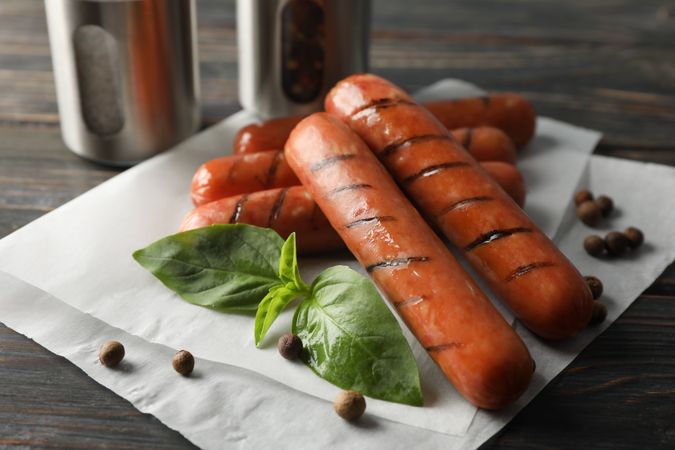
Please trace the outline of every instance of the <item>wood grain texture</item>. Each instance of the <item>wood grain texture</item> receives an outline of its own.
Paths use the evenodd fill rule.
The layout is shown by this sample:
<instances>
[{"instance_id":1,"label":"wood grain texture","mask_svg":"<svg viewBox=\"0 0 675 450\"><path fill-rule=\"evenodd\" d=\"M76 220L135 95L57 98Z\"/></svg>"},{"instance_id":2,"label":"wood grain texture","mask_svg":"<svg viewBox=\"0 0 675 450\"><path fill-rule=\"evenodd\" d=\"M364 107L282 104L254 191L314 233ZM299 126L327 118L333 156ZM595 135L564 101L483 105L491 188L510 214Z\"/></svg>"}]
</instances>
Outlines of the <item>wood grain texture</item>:
<instances>
[{"instance_id":1,"label":"wood grain texture","mask_svg":"<svg viewBox=\"0 0 675 450\"><path fill-rule=\"evenodd\" d=\"M598 153L675 165L675 5L672 1L584 0L485 0L468 2L416 0L414 9L406 0L375 0L371 60L373 70L413 90L441 78L452 76L467 79L491 90L514 90L529 96L539 113L605 132ZM617 448L674 448L675 440L675 267L670 268L611 326L502 431L483 446L490 449ZM0 237L7 234L115 175L118 171L86 162L70 153L61 143L42 0L1 0L0 9ZM93 381L76 367L7 328L0 325L0 447L71 448L190 448L188 441ZM199 41L205 121L210 124L238 109L236 53L233 0L199 0Z\"/></svg>"}]
</instances>

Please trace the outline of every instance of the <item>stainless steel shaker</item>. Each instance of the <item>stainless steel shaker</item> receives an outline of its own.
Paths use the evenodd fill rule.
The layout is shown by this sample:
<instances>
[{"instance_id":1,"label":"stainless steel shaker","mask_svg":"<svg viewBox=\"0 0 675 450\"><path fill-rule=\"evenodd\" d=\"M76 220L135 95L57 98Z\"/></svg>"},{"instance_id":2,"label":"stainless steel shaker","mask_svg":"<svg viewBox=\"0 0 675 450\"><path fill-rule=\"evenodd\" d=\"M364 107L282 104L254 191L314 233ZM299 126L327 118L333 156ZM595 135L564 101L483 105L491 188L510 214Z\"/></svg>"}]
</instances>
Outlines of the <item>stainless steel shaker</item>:
<instances>
[{"instance_id":1,"label":"stainless steel shaker","mask_svg":"<svg viewBox=\"0 0 675 450\"><path fill-rule=\"evenodd\" d=\"M195 0L45 0L52 57L63 138L67 146L75 153L85 158L114 165L130 165L154 155L176 144L196 131L200 124L199 79L196 39L196 21Z\"/></svg>"},{"instance_id":2,"label":"stainless steel shaker","mask_svg":"<svg viewBox=\"0 0 675 450\"><path fill-rule=\"evenodd\" d=\"M370 13L370 0L237 0L237 30L239 54L239 96L243 107L264 118L297 114L306 114L322 109L324 95L340 79L350 74L367 71Z\"/></svg>"}]
</instances>

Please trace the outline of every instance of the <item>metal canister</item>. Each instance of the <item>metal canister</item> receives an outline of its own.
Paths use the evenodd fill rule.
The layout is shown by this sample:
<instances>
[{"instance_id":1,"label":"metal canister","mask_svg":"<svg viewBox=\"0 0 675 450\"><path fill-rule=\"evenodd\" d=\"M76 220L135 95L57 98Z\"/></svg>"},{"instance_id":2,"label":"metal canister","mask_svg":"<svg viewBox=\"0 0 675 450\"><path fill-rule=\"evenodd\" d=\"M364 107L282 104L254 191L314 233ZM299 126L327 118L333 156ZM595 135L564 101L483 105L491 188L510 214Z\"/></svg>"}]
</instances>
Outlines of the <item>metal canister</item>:
<instances>
[{"instance_id":1,"label":"metal canister","mask_svg":"<svg viewBox=\"0 0 675 450\"><path fill-rule=\"evenodd\" d=\"M340 79L350 74L367 71L370 13L370 0L237 0L237 16L239 59L239 90L240 102L244 108L264 118L298 114L307 114L321 109L325 93Z\"/></svg>"},{"instance_id":2,"label":"metal canister","mask_svg":"<svg viewBox=\"0 0 675 450\"><path fill-rule=\"evenodd\" d=\"M199 79L196 39L196 21L195 0L45 0L52 57L63 140L72 151L85 158L112 165L130 165L154 155L176 144L196 131L200 124Z\"/></svg>"}]
</instances>

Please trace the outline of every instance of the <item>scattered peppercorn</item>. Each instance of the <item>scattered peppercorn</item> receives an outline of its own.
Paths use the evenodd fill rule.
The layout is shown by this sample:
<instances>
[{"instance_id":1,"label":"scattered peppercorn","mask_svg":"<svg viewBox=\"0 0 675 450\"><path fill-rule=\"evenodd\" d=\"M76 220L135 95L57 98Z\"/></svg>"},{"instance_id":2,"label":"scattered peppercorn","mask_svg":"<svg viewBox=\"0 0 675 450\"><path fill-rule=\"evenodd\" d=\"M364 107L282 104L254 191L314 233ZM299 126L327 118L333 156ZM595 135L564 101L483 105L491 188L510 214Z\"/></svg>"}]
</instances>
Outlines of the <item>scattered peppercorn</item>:
<instances>
[{"instance_id":1,"label":"scattered peppercorn","mask_svg":"<svg viewBox=\"0 0 675 450\"><path fill-rule=\"evenodd\" d=\"M302 352L303 346L301 339L297 335L289 333L281 336L278 341L278 350L281 355L285 358L289 360L293 360L298 358Z\"/></svg>"},{"instance_id":2,"label":"scattered peppercorn","mask_svg":"<svg viewBox=\"0 0 675 450\"><path fill-rule=\"evenodd\" d=\"M366 403L363 395L357 392L346 390L339 393L335 399L334 404L334 409L339 416L348 421L353 421L359 419L363 414L366 408Z\"/></svg>"},{"instance_id":3,"label":"scattered peppercorn","mask_svg":"<svg viewBox=\"0 0 675 450\"><path fill-rule=\"evenodd\" d=\"M630 227L625 230L623 234L625 235L628 240L629 246L633 249L637 248L643 244L644 240L644 236L643 232L639 229L634 227Z\"/></svg>"},{"instance_id":4,"label":"scattered peppercorn","mask_svg":"<svg viewBox=\"0 0 675 450\"><path fill-rule=\"evenodd\" d=\"M576 210L577 217L584 223L589 226L594 226L598 223L602 216L602 212L600 206L592 201L585 201L578 206Z\"/></svg>"},{"instance_id":5,"label":"scattered peppercorn","mask_svg":"<svg viewBox=\"0 0 675 450\"><path fill-rule=\"evenodd\" d=\"M598 299L602 294L604 289L601 280L594 276L585 276L584 278L590 289L592 293L593 299Z\"/></svg>"},{"instance_id":6,"label":"scattered peppercorn","mask_svg":"<svg viewBox=\"0 0 675 450\"><path fill-rule=\"evenodd\" d=\"M598 257L598 256L602 255L605 250L605 243L602 237L595 235L590 235L585 238L583 245L586 252L592 256Z\"/></svg>"},{"instance_id":7,"label":"scattered peppercorn","mask_svg":"<svg viewBox=\"0 0 675 450\"><path fill-rule=\"evenodd\" d=\"M593 305L591 318L588 325L594 325L598 324L602 322L606 319L607 313L607 309L604 304L594 300Z\"/></svg>"},{"instance_id":8,"label":"scattered peppercorn","mask_svg":"<svg viewBox=\"0 0 675 450\"><path fill-rule=\"evenodd\" d=\"M586 190L580 190L582 191L578 191L575 195L575 205L578 206L583 203L587 201L592 201L593 199L593 195L590 191Z\"/></svg>"},{"instance_id":9,"label":"scattered peppercorn","mask_svg":"<svg viewBox=\"0 0 675 450\"><path fill-rule=\"evenodd\" d=\"M602 217L608 217L614 209L614 202L610 197L602 195L598 197L595 201L599 208L600 208Z\"/></svg>"},{"instance_id":10,"label":"scattered peppercorn","mask_svg":"<svg viewBox=\"0 0 675 450\"><path fill-rule=\"evenodd\" d=\"M629 247L629 241L627 237L622 233L615 231L610 231L605 237L605 246L609 254L615 256L620 256L626 253Z\"/></svg>"},{"instance_id":11,"label":"scattered peppercorn","mask_svg":"<svg viewBox=\"0 0 675 450\"><path fill-rule=\"evenodd\" d=\"M125 351L124 347L121 343L117 341L112 340L106 342L100 347L99 354L99 361L104 365L108 367L115 367L121 362L125 355Z\"/></svg>"},{"instance_id":12,"label":"scattered peppercorn","mask_svg":"<svg viewBox=\"0 0 675 450\"><path fill-rule=\"evenodd\" d=\"M185 350L180 350L173 356L172 361L172 365L175 371L184 376L191 374L194 368L195 362L193 355L189 352Z\"/></svg>"}]
</instances>

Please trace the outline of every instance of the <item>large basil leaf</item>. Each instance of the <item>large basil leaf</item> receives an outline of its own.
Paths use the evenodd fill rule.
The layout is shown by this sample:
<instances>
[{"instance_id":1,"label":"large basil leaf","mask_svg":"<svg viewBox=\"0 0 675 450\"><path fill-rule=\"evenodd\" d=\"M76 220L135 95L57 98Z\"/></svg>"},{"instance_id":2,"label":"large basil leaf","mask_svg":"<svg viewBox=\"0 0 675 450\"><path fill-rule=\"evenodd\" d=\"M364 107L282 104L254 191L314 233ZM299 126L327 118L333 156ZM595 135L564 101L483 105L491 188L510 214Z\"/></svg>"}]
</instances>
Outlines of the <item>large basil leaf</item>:
<instances>
[{"instance_id":1,"label":"large basil leaf","mask_svg":"<svg viewBox=\"0 0 675 450\"><path fill-rule=\"evenodd\" d=\"M298 306L293 321L293 332L301 338L304 347L301 357L306 364L321 377L342 388L357 391L374 398L414 405L423 405L418 369L411 350L401 331L399 324L385 304L371 281L345 266L336 266L323 271L312 284L311 293Z\"/></svg>"},{"instance_id":2,"label":"large basil leaf","mask_svg":"<svg viewBox=\"0 0 675 450\"><path fill-rule=\"evenodd\" d=\"M281 284L278 274L281 249L284 242L278 234L272 230L243 224L216 225L175 234L159 240L145 248L134 252L133 256L136 261L152 273L163 283L183 298L192 303L222 311L254 311L271 287Z\"/></svg>"}]
</instances>

